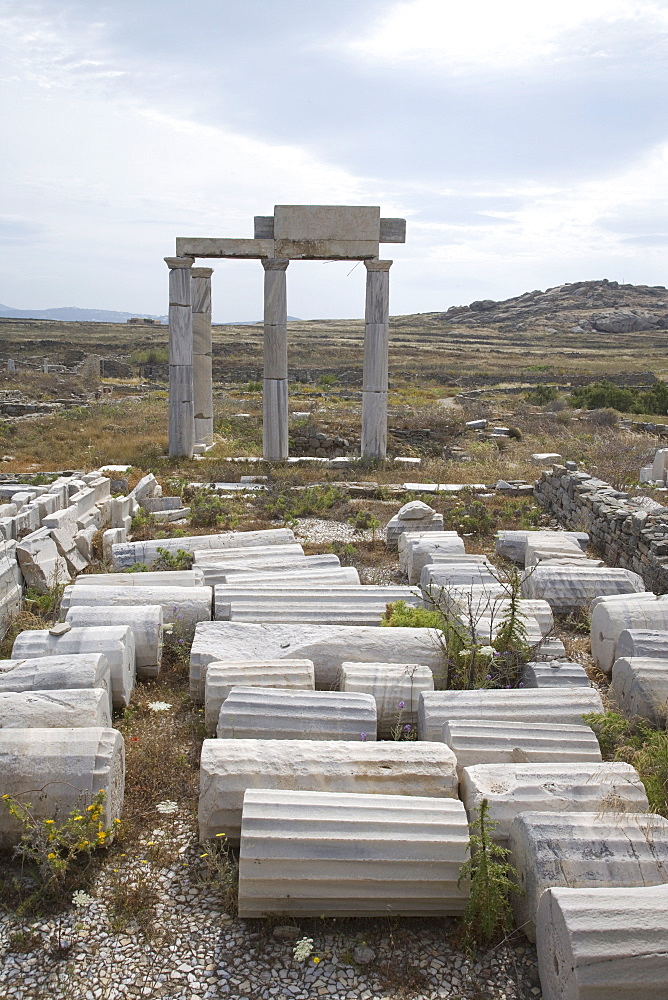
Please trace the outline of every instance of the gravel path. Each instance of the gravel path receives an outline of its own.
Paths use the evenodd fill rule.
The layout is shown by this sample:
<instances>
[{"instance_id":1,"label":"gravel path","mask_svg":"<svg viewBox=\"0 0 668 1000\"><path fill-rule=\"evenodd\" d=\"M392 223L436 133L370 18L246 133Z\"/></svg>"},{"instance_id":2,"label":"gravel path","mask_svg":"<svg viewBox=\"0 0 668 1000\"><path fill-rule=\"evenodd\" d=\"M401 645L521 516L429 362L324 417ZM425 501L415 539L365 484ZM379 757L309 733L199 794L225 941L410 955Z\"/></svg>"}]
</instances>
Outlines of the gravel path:
<instances>
[{"instance_id":1,"label":"gravel path","mask_svg":"<svg viewBox=\"0 0 668 1000\"><path fill-rule=\"evenodd\" d=\"M370 530L363 531L355 530L351 525L337 521L314 518L299 518L294 529L297 538L315 544L337 541L349 542L372 541L372 534ZM380 537L383 532L377 531L376 537Z\"/></svg>"},{"instance_id":2,"label":"gravel path","mask_svg":"<svg viewBox=\"0 0 668 1000\"><path fill-rule=\"evenodd\" d=\"M516 932L508 943L492 952L471 956L448 940L458 921L443 919L332 920L283 922L233 919L224 911L201 856L204 850L184 823L173 828L168 820L152 837L168 837L171 862L157 865L148 848L125 861L121 877L140 873L159 897L149 922L149 941L132 922L116 933L109 922L113 889L111 864L102 873L87 904L50 919L21 923L4 916L0 921L0 997L16 1000L129 1000L164 997L173 1000L310 1000L321 997L342 1000L529 1000L541 997L534 949ZM313 940L313 952L300 962L293 958L294 943L305 936ZM21 932L33 935L29 950L15 950Z\"/></svg>"}]
</instances>

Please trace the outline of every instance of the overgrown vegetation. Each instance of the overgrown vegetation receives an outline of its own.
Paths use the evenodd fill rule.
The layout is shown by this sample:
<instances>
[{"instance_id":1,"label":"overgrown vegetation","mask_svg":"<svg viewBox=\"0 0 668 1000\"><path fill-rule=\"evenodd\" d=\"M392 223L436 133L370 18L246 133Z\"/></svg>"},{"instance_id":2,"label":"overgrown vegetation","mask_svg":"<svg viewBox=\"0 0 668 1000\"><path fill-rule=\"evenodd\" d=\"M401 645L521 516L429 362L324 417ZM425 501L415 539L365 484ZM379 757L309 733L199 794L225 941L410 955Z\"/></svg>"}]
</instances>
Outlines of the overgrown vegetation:
<instances>
[{"instance_id":1,"label":"overgrown vegetation","mask_svg":"<svg viewBox=\"0 0 668 1000\"><path fill-rule=\"evenodd\" d=\"M629 719L615 711L586 715L585 719L597 735L604 760L624 761L636 768L646 790L651 811L668 817L668 731L655 729L647 721L640 718Z\"/></svg>"},{"instance_id":2,"label":"overgrown vegetation","mask_svg":"<svg viewBox=\"0 0 668 1000\"><path fill-rule=\"evenodd\" d=\"M668 415L668 382L659 381L644 389L620 387L610 382L603 381L572 389L570 396L570 402L572 406L591 410L595 409L610 408L625 413Z\"/></svg>"},{"instance_id":3,"label":"overgrown vegetation","mask_svg":"<svg viewBox=\"0 0 668 1000\"><path fill-rule=\"evenodd\" d=\"M493 598L481 599L469 593L462 599L447 588L433 587L428 596L431 608L412 608L402 601L388 604L382 625L398 627L428 627L437 630L442 657L442 669L434 678L436 685L442 689L514 688L523 686L522 677L524 666L536 652L529 644L524 616L520 608L521 578L517 570L512 569L496 576L505 590L505 599L499 608Z\"/></svg>"}]
</instances>

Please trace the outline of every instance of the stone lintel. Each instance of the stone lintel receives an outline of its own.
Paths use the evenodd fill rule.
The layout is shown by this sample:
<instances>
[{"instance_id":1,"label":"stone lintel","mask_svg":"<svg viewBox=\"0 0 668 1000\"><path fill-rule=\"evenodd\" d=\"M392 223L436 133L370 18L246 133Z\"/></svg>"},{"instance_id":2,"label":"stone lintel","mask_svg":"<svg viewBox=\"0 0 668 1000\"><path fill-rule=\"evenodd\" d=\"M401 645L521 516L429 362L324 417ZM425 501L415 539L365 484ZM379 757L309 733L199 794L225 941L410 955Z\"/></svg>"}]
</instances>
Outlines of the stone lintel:
<instances>
[{"instance_id":1,"label":"stone lintel","mask_svg":"<svg viewBox=\"0 0 668 1000\"><path fill-rule=\"evenodd\" d=\"M364 262L365 266L368 271L388 271L393 264L393 260L381 260L375 259L373 260L365 260Z\"/></svg>"},{"instance_id":2,"label":"stone lintel","mask_svg":"<svg viewBox=\"0 0 668 1000\"><path fill-rule=\"evenodd\" d=\"M401 218L380 218L379 227L379 243L406 243L406 220ZM275 239L275 223L274 216L254 216L254 238L259 239ZM297 239L311 235L305 232L289 238ZM318 234L324 237L326 234ZM329 236L326 238L335 238Z\"/></svg>"},{"instance_id":3,"label":"stone lintel","mask_svg":"<svg viewBox=\"0 0 668 1000\"><path fill-rule=\"evenodd\" d=\"M189 255L193 257L220 258L260 259L274 256L274 240L260 239L204 238L176 238L176 248L179 255Z\"/></svg>"},{"instance_id":4,"label":"stone lintel","mask_svg":"<svg viewBox=\"0 0 668 1000\"><path fill-rule=\"evenodd\" d=\"M170 269L183 268L190 268L194 263L194 257L192 256L180 255L175 257L165 257L164 260Z\"/></svg>"},{"instance_id":5,"label":"stone lintel","mask_svg":"<svg viewBox=\"0 0 668 1000\"><path fill-rule=\"evenodd\" d=\"M369 240L336 240L332 239L300 240L276 239L275 244L275 256L290 259L323 260L364 260L378 257L379 245L377 241Z\"/></svg>"}]
</instances>

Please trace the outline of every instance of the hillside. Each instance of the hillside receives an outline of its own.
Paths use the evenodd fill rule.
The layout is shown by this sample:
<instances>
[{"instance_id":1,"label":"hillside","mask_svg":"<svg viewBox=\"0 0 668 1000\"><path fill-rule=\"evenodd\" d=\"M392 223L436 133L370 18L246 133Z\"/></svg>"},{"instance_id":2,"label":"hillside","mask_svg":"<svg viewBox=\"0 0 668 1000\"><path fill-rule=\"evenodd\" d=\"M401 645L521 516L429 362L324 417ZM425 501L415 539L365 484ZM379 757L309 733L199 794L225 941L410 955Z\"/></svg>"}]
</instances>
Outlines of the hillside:
<instances>
[{"instance_id":1,"label":"hillside","mask_svg":"<svg viewBox=\"0 0 668 1000\"><path fill-rule=\"evenodd\" d=\"M533 291L499 302L483 300L439 312L390 317L390 370L393 381L428 379L449 385L522 384L550 381L564 382L623 376L635 384L657 377L668 378L668 292L662 287L623 285L603 280L562 285L543 291ZM167 327L131 326L125 323L87 322L0 318L0 369L9 357L39 366L45 356L53 364L73 365L90 353L122 361L141 360L141 354L157 350L166 361ZM363 350L363 319L355 320L290 320L289 325L289 377L313 380L324 374L333 374L342 385L360 385ZM214 377L221 382L247 381L262 378L262 325L230 324L213 326ZM166 378L166 365L160 364L141 372L156 380Z\"/></svg>"}]
</instances>

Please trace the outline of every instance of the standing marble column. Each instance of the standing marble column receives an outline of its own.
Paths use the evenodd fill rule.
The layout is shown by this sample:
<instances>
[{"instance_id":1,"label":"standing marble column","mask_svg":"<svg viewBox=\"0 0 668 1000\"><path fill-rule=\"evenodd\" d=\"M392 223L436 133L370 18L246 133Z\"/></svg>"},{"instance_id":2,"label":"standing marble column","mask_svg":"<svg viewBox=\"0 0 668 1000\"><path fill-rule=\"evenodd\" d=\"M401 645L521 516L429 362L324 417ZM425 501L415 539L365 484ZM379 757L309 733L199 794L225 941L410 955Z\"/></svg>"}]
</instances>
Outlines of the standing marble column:
<instances>
[{"instance_id":1,"label":"standing marble column","mask_svg":"<svg viewBox=\"0 0 668 1000\"><path fill-rule=\"evenodd\" d=\"M288 399L286 271L290 261L282 259L263 259L264 274L264 371L263 394L263 456L270 461L280 461L288 458Z\"/></svg>"},{"instance_id":2,"label":"standing marble column","mask_svg":"<svg viewBox=\"0 0 668 1000\"><path fill-rule=\"evenodd\" d=\"M194 432L195 442L209 446L213 444L213 409L212 364L211 295L211 276L214 269L205 267L196 267L191 269L192 285L193 362Z\"/></svg>"},{"instance_id":3,"label":"standing marble column","mask_svg":"<svg viewBox=\"0 0 668 1000\"><path fill-rule=\"evenodd\" d=\"M367 270L365 316L361 452L362 458L384 459L386 455L387 441L388 346L389 342L389 270L393 262L389 260L366 260L365 265Z\"/></svg>"},{"instance_id":4,"label":"standing marble column","mask_svg":"<svg viewBox=\"0 0 668 1000\"><path fill-rule=\"evenodd\" d=\"M170 257L164 259L169 268L169 454L173 457L192 457L195 444L193 390L193 336L192 317L191 268L195 259L191 257Z\"/></svg>"}]
</instances>

